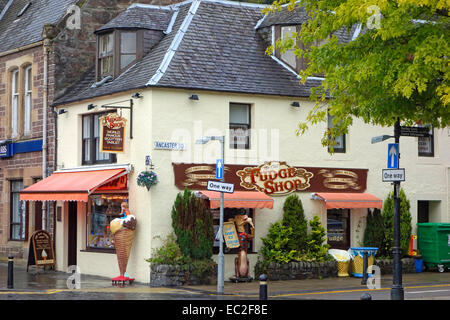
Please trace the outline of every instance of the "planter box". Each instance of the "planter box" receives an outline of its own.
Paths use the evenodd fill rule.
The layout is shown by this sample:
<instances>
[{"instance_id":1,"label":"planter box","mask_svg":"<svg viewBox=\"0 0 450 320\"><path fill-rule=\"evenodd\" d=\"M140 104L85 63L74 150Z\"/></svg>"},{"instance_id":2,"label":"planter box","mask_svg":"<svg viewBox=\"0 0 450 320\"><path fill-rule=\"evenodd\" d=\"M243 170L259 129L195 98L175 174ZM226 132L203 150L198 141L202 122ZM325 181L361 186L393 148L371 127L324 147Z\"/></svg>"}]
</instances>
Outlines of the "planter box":
<instances>
[{"instance_id":1,"label":"planter box","mask_svg":"<svg viewBox=\"0 0 450 320\"><path fill-rule=\"evenodd\" d=\"M173 265L151 264L150 267L150 286L155 287L174 286L197 285L212 285L217 283L217 268L215 268L214 272L210 272L206 277L198 277L192 274L192 272L187 272L183 270L180 265Z\"/></svg>"}]
</instances>

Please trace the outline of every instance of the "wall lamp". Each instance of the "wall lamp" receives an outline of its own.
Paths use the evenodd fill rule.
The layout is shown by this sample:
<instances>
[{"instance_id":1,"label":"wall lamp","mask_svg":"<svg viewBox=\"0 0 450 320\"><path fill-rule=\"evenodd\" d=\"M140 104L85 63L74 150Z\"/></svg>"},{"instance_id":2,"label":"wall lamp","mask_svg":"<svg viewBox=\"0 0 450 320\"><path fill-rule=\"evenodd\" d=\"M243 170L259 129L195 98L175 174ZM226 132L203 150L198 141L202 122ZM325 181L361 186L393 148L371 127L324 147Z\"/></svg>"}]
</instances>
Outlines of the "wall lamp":
<instances>
[{"instance_id":1,"label":"wall lamp","mask_svg":"<svg viewBox=\"0 0 450 320\"><path fill-rule=\"evenodd\" d=\"M295 102L297 101L293 102L292 101L291 106L296 107L300 107L300 106L299 102Z\"/></svg>"},{"instance_id":2,"label":"wall lamp","mask_svg":"<svg viewBox=\"0 0 450 320\"><path fill-rule=\"evenodd\" d=\"M91 110L97 107L97 106L93 104L89 104L87 107L88 110Z\"/></svg>"},{"instance_id":3,"label":"wall lamp","mask_svg":"<svg viewBox=\"0 0 450 320\"><path fill-rule=\"evenodd\" d=\"M193 94L188 98L191 100L198 101L199 99L198 95L194 94Z\"/></svg>"},{"instance_id":4,"label":"wall lamp","mask_svg":"<svg viewBox=\"0 0 450 320\"><path fill-rule=\"evenodd\" d=\"M137 99L143 98L143 96L139 95L141 94L137 92L133 94L132 97L132 98Z\"/></svg>"},{"instance_id":5,"label":"wall lamp","mask_svg":"<svg viewBox=\"0 0 450 320\"><path fill-rule=\"evenodd\" d=\"M59 115L69 112L67 110L63 109L59 109L58 114Z\"/></svg>"}]
</instances>

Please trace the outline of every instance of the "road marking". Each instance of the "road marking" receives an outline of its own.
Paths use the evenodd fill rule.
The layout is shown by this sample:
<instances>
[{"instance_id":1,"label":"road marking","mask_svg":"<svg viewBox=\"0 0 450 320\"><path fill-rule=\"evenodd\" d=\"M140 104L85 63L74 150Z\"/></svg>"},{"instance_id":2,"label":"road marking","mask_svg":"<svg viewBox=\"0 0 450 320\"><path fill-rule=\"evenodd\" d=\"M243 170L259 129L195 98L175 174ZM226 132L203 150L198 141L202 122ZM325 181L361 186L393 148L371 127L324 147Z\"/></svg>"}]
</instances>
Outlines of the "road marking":
<instances>
[{"instance_id":1,"label":"road marking","mask_svg":"<svg viewBox=\"0 0 450 320\"><path fill-rule=\"evenodd\" d=\"M406 292L412 294L425 293L429 293L442 292L446 292L450 291L450 290L430 290L426 291L422 291Z\"/></svg>"}]
</instances>

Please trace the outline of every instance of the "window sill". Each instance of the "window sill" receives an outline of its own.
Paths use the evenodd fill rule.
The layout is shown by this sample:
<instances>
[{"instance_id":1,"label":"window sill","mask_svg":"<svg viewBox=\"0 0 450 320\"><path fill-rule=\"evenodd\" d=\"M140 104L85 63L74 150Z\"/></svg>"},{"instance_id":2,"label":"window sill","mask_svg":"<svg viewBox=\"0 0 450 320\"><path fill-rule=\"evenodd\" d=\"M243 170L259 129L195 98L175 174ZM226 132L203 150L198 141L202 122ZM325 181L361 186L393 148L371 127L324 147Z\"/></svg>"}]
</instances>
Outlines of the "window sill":
<instances>
[{"instance_id":1,"label":"window sill","mask_svg":"<svg viewBox=\"0 0 450 320\"><path fill-rule=\"evenodd\" d=\"M88 248L84 250L80 250L80 252L95 253L101 253L112 254L116 254L116 250L114 249L102 249Z\"/></svg>"}]
</instances>

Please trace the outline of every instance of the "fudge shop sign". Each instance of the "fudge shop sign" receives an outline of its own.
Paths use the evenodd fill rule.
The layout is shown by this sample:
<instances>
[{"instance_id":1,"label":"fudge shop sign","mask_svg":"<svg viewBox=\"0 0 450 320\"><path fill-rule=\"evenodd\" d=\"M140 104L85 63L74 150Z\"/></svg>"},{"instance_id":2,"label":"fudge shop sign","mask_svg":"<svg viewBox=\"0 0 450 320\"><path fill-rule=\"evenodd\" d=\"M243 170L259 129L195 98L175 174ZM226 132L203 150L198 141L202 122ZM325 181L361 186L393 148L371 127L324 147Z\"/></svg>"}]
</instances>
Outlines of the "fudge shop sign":
<instances>
[{"instance_id":1,"label":"fudge shop sign","mask_svg":"<svg viewBox=\"0 0 450 320\"><path fill-rule=\"evenodd\" d=\"M125 140L126 119L115 113L106 115L100 118L100 137L101 143L100 148L101 152L110 153L120 153L124 152Z\"/></svg>"},{"instance_id":2,"label":"fudge shop sign","mask_svg":"<svg viewBox=\"0 0 450 320\"><path fill-rule=\"evenodd\" d=\"M365 192L368 169L326 168L289 166L286 162L271 161L257 166L233 165L225 165L224 170L224 177L226 182L234 184L236 191L259 191L271 196L281 196L289 194L293 192ZM197 164L173 163L175 179L175 185L182 190L186 187L192 190L202 190L206 189L208 180L215 180L215 165L211 164Z\"/></svg>"}]
</instances>

